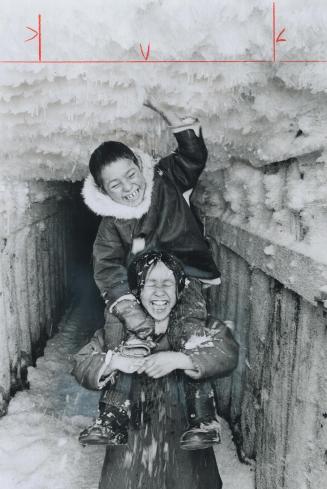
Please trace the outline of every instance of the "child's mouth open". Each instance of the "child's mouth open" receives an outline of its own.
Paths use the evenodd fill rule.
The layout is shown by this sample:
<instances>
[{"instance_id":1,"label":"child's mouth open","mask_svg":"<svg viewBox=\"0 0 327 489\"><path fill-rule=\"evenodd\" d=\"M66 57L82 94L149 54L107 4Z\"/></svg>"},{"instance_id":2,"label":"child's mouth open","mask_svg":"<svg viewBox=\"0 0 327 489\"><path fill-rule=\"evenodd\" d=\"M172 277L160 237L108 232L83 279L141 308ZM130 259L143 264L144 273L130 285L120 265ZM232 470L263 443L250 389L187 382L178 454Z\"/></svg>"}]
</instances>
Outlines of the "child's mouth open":
<instances>
[{"instance_id":1,"label":"child's mouth open","mask_svg":"<svg viewBox=\"0 0 327 489\"><path fill-rule=\"evenodd\" d=\"M166 311L169 305L169 301L167 300L152 300L151 303L153 310L158 313L162 313L162 312Z\"/></svg>"},{"instance_id":2,"label":"child's mouth open","mask_svg":"<svg viewBox=\"0 0 327 489\"><path fill-rule=\"evenodd\" d=\"M131 193L123 197L124 199L125 200L129 202L131 201L135 201L139 199L140 193L140 188L138 188Z\"/></svg>"}]
</instances>

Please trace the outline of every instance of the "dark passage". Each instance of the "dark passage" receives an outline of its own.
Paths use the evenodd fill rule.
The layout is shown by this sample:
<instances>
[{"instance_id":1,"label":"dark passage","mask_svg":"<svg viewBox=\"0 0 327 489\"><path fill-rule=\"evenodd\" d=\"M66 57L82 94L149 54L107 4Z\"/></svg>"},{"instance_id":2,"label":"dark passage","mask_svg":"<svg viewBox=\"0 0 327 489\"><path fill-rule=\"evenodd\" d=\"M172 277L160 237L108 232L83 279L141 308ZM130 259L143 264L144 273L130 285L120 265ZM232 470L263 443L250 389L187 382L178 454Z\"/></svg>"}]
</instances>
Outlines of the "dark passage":
<instances>
[{"instance_id":1,"label":"dark passage","mask_svg":"<svg viewBox=\"0 0 327 489\"><path fill-rule=\"evenodd\" d=\"M76 194L73 213L74 237L73 250L73 260L71 272L72 307L78 306L83 318L82 325L74 332L75 336L76 347L82 345L93 335L94 331L102 327L104 321L103 316L104 304L93 278L92 250L98 227L101 219L91 212L84 203L81 193L82 184L79 182L74 185Z\"/></svg>"}]
</instances>

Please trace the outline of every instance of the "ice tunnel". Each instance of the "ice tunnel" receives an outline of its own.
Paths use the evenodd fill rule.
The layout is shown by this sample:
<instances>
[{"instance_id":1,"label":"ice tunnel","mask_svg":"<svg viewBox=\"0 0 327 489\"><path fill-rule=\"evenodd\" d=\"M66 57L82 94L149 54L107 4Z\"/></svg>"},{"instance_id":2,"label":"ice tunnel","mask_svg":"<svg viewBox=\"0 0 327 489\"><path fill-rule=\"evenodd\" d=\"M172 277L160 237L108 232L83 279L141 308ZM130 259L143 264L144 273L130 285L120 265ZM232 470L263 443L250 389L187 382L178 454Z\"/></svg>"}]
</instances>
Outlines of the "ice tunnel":
<instances>
[{"instance_id":1,"label":"ice tunnel","mask_svg":"<svg viewBox=\"0 0 327 489\"><path fill-rule=\"evenodd\" d=\"M151 63L150 60L270 59L271 2L255 0L245 3L209 0L204 11L198 2L149 1L91 2L73 0L68 7L62 2L35 2L31 8L20 9L17 1L1 6L4 25L14 15L13 39L4 36L0 56L5 59L34 61L36 51L21 43L25 25L34 25L37 14L42 13L44 36L43 56L49 60L76 60L72 63L0 64L0 416L0 433L9 433L4 421L18 412L23 423L25 401L19 396L39 379L37 371L42 371L44 349L48 340L47 383L56 379L56 336L68 311L78 304L86 329L79 333L81 342L101 324L103 307L92 279L91 253L99 219L86 208L80 194L82 182L87 174L90 153L100 142L114 138L159 158L175 148L175 139L161 118L142 105L147 96L180 114L199 118L210 157L190 200L202 222L222 276L222 285L208 288L207 299L209 311L223 320L233 321L240 348L239 365L230 378L215 381L218 413L229 423L239 459L255 477L245 484L232 466L224 487L232 489L324 489L327 483L327 318L327 194L326 127L327 118L326 63ZM326 20L327 10L322 0L315 0L312 7L301 1L289 0L280 5L280 28L296 15L292 35L280 50L284 59L323 58L327 48ZM47 478L36 471L15 478L10 459L10 441L0 447L2 488L13 489L17 487L54 489ZM89 481L74 479L70 471L75 463L91 464L88 456L75 454L76 446L69 439L74 428L67 428L64 439L75 458L62 461L64 471L69 465L69 487L90 489ZM151 43L150 59L141 63L84 63L85 60L139 59L141 46ZM59 407L70 394L68 386L57 401ZM315 30L306 29L313 22Z\"/></svg>"}]
</instances>

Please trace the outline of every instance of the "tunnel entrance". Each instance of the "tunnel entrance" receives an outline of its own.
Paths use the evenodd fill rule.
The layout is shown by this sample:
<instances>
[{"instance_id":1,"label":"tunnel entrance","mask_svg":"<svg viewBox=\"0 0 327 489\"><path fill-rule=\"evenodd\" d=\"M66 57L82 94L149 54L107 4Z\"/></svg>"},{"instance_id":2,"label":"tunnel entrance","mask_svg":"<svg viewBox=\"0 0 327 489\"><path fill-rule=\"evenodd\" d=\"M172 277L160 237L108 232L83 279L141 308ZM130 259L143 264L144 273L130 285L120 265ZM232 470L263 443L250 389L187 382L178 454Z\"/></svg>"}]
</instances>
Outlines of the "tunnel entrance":
<instances>
[{"instance_id":1,"label":"tunnel entrance","mask_svg":"<svg viewBox=\"0 0 327 489\"><path fill-rule=\"evenodd\" d=\"M34 181L8 181L4 200L7 204L2 211L3 226L0 231L0 317L2 326L0 330L0 413L5 415L10 398L18 391L28 387L27 369L42 355L47 339L53 336L64 313L73 304L80 303L84 309L85 319L83 328L85 337L103 325L103 302L93 280L92 265L92 246L100 220L86 208L80 193L82 183Z\"/></svg>"},{"instance_id":2,"label":"tunnel entrance","mask_svg":"<svg viewBox=\"0 0 327 489\"><path fill-rule=\"evenodd\" d=\"M93 272L92 255L93 245L101 218L90 211L85 204L81 195L82 183L78 182L73 185L73 194L74 198L73 211L73 256L71 272L71 277L72 301L75 303L81 303L85 309L89 308L93 313L94 330L103 326L103 319L104 303L97 288L93 278Z\"/></svg>"}]
</instances>

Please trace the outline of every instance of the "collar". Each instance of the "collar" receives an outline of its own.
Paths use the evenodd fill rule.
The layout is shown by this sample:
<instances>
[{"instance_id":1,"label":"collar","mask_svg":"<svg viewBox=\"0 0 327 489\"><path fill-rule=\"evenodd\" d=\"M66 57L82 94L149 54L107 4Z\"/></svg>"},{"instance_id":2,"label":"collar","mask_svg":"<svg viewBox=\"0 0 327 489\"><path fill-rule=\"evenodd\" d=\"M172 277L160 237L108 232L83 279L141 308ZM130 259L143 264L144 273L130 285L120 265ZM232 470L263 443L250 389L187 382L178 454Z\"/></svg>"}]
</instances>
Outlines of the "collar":
<instances>
[{"instance_id":1,"label":"collar","mask_svg":"<svg viewBox=\"0 0 327 489\"><path fill-rule=\"evenodd\" d=\"M82 195L87 206L96 214L105 217L113 217L121 219L129 219L136 218L138 219L148 212L150 206L153 187L155 161L152 157L141 151L131 148L140 163L140 169L145 179L146 185L143 201L136 207L130 207L113 201L110 196L102 191L96 184L91 174L89 174L85 180L82 191Z\"/></svg>"}]
</instances>

